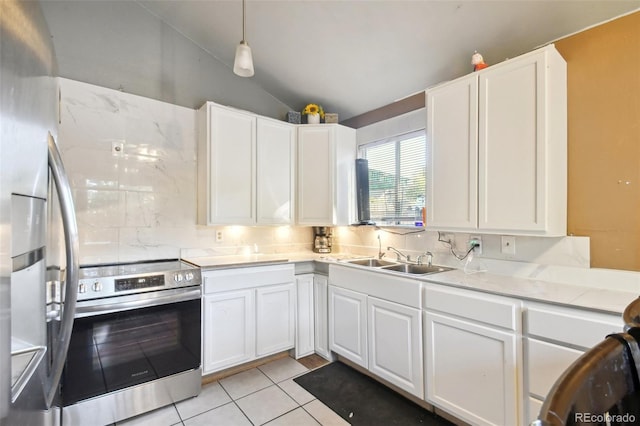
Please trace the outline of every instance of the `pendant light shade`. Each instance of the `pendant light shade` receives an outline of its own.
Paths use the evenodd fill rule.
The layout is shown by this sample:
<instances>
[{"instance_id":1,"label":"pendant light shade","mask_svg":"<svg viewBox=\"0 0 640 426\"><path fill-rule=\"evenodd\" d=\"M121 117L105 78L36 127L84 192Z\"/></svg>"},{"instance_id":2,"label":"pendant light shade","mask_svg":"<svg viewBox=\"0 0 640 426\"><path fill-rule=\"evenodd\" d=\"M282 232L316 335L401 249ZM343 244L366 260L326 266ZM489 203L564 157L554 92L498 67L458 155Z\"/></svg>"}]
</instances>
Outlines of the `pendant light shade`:
<instances>
[{"instance_id":1,"label":"pendant light shade","mask_svg":"<svg viewBox=\"0 0 640 426\"><path fill-rule=\"evenodd\" d=\"M235 59L234 66L233 70L236 75L243 77L250 77L254 75L254 70L251 49L246 41L242 40L236 49Z\"/></svg>"},{"instance_id":2,"label":"pendant light shade","mask_svg":"<svg viewBox=\"0 0 640 426\"><path fill-rule=\"evenodd\" d=\"M243 8L242 39L239 45L237 46L235 56L234 66L233 70L236 75L243 77L250 77L254 75L254 70L251 49L245 39L245 25L246 21L245 4L245 0L243 0L242 3Z\"/></svg>"}]
</instances>

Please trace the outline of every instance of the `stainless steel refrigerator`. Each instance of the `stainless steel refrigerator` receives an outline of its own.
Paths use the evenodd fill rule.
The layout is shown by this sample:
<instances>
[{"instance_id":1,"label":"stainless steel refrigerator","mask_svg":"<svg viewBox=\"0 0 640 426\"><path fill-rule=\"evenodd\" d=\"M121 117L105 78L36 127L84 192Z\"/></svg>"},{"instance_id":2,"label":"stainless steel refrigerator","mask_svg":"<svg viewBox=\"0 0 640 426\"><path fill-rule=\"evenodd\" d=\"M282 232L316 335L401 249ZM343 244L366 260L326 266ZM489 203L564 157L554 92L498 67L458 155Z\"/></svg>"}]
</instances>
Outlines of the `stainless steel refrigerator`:
<instances>
[{"instance_id":1,"label":"stainless steel refrigerator","mask_svg":"<svg viewBox=\"0 0 640 426\"><path fill-rule=\"evenodd\" d=\"M76 296L78 265L77 258L78 238L71 193L54 140L57 133L58 99L55 58L49 32L38 1L2 0L0 4L0 425L56 425L60 423L59 384L71 333Z\"/></svg>"}]
</instances>

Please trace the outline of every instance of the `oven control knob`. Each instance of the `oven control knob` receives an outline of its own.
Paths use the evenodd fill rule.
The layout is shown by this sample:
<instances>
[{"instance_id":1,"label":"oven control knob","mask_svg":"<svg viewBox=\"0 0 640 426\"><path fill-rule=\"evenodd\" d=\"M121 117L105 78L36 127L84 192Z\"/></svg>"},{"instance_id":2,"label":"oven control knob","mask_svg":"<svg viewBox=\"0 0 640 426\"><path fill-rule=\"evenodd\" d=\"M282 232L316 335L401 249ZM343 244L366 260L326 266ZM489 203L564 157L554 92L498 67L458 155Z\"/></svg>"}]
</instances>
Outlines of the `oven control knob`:
<instances>
[{"instance_id":1,"label":"oven control knob","mask_svg":"<svg viewBox=\"0 0 640 426\"><path fill-rule=\"evenodd\" d=\"M93 283L92 288L94 292L100 292L102 290L102 286L101 282L97 281Z\"/></svg>"},{"instance_id":2,"label":"oven control knob","mask_svg":"<svg viewBox=\"0 0 640 426\"><path fill-rule=\"evenodd\" d=\"M188 273L185 274L185 279L189 281L193 280L193 277L194 279L193 273L188 272Z\"/></svg>"},{"instance_id":3,"label":"oven control knob","mask_svg":"<svg viewBox=\"0 0 640 426\"><path fill-rule=\"evenodd\" d=\"M174 276L174 281L179 282L183 281L183 275L180 273L176 273Z\"/></svg>"},{"instance_id":4,"label":"oven control knob","mask_svg":"<svg viewBox=\"0 0 640 426\"><path fill-rule=\"evenodd\" d=\"M78 293L85 293L86 291L86 286L85 284L81 282L78 286Z\"/></svg>"}]
</instances>

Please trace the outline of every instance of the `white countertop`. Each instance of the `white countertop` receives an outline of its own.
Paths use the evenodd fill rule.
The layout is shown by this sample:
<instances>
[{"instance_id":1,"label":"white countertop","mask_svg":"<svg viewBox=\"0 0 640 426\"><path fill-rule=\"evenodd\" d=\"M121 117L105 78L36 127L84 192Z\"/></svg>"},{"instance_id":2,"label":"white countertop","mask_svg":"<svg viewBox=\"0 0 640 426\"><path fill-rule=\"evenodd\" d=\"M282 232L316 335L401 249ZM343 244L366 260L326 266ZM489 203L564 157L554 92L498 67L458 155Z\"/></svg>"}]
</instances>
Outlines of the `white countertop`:
<instances>
[{"instance_id":1,"label":"white countertop","mask_svg":"<svg viewBox=\"0 0 640 426\"><path fill-rule=\"evenodd\" d=\"M345 259L363 258L367 256L356 256L348 254L333 254L331 253L325 254L310 252L301 252L299 253L269 254L228 255L203 256L197 257L187 257L182 259L195 265L200 266L203 270L207 270L236 267L253 266L261 264L282 263L290 263L316 261L336 262Z\"/></svg>"},{"instance_id":2,"label":"white countertop","mask_svg":"<svg viewBox=\"0 0 640 426\"><path fill-rule=\"evenodd\" d=\"M572 306L611 313L622 314L627 305L639 296L637 293L617 290L611 290L578 285L563 284L532 279L501 275L484 272L468 274L460 270L453 270L423 277L421 279L453 286L519 298L550 303Z\"/></svg>"},{"instance_id":3,"label":"white countertop","mask_svg":"<svg viewBox=\"0 0 640 426\"><path fill-rule=\"evenodd\" d=\"M637 292L614 289L596 288L592 286L552 282L533 278L527 278L484 272L467 273L462 270L455 270L420 276L409 276L415 279L495 294L510 297L577 307L621 315L627 305L640 296ZM343 260L368 257L338 253L321 254L310 252L300 253L203 256L182 259L199 266L204 270L273 264L318 261L332 263L338 262L357 268L370 268L339 262Z\"/></svg>"}]
</instances>

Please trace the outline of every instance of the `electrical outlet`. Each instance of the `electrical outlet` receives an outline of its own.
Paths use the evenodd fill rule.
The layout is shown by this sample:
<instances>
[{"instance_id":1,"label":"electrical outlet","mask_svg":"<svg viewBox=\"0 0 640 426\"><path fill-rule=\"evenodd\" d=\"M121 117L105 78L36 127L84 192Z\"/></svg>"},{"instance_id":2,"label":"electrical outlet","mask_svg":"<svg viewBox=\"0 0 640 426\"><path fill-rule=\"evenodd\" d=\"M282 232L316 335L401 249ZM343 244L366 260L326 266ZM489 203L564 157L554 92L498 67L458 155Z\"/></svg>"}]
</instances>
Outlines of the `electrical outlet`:
<instances>
[{"instance_id":1,"label":"electrical outlet","mask_svg":"<svg viewBox=\"0 0 640 426\"><path fill-rule=\"evenodd\" d=\"M468 245L469 249L473 247L475 244L474 254L477 255L481 255L482 253L482 240L481 236L470 236L470 237L468 241Z\"/></svg>"},{"instance_id":2,"label":"electrical outlet","mask_svg":"<svg viewBox=\"0 0 640 426\"><path fill-rule=\"evenodd\" d=\"M216 230L215 233L216 242L223 242L224 240L223 231L221 230Z\"/></svg>"},{"instance_id":3,"label":"electrical outlet","mask_svg":"<svg viewBox=\"0 0 640 426\"><path fill-rule=\"evenodd\" d=\"M501 239L501 253L503 254L512 255L516 255L515 236L502 236Z\"/></svg>"}]
</instances>

